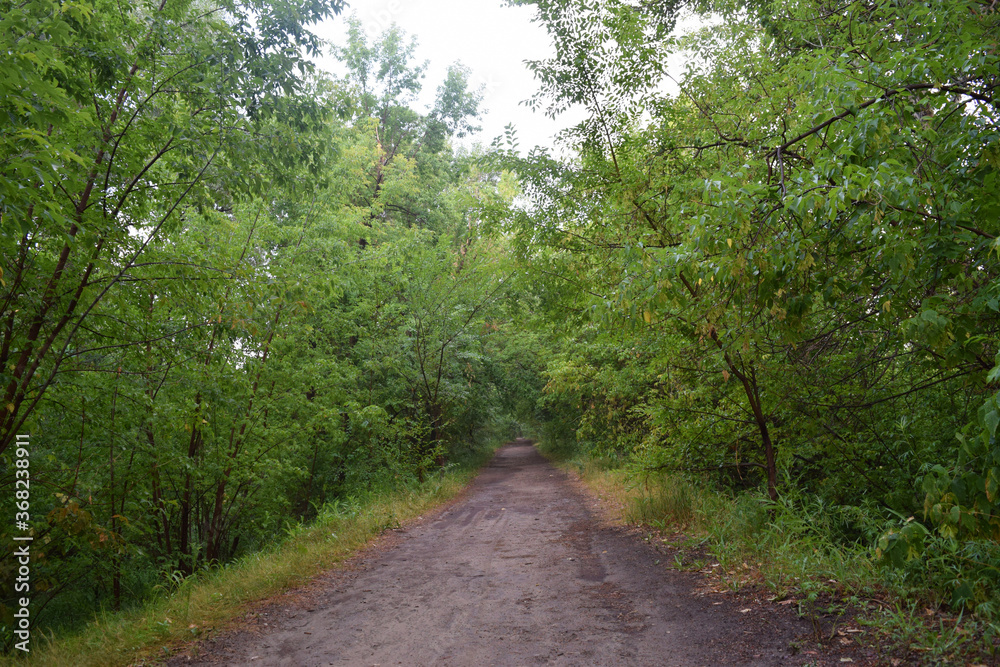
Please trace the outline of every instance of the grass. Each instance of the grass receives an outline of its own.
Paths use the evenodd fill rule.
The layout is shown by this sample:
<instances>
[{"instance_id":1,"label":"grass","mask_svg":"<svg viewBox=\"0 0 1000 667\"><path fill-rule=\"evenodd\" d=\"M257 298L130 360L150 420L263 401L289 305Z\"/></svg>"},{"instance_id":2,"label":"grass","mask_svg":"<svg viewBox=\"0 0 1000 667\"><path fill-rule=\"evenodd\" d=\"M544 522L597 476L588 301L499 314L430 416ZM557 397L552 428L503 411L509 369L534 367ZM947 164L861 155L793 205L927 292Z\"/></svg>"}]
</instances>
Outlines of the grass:
<instances>
[{"instance_id":1,"label":"grass","mask_svg":"<svg viewBox=\"0 0 1000 667\"><path fill-rule=\"evenodd\" d=\"M579 474L582 481L625 523L648 528L647 539L670 551L677 568L703 570L719 588L764 590L773 602L794 600L798 611L818 628L847 619L866 628L866 641L876 645L888 664L998 664L1000 628L996 623L949 610L939 596L929 589L917 589L905 582L899 571L878 567L870 549L882 527L881 522L861 509L830 506L813 499L786 494L774 503L761 493L746 492L732 497L677 475L631 473L616 462L548 452L556 463Z\"/></svg>"},{"instance_id":2,"label":"grass","mask_svg":"<svg viewBox=\"0 0 1000 667\"><path fill-rule=\"evenodd\" d=\"M373 496L363 501L328 505L311 525L295 527L279 545L219 568L167 582L162 596L136 611L98 616L83 632L65 637L44 639L32 636L32 651L26 659L8 658L9 664L47 666L108 667L149 664L168 657L180 647L226 626L253 604L303 584L357 552L385 530L397 527L444 503L464 488L474 473L467 470L450 472L418 488Z\"/></svg>"}]
</instances>

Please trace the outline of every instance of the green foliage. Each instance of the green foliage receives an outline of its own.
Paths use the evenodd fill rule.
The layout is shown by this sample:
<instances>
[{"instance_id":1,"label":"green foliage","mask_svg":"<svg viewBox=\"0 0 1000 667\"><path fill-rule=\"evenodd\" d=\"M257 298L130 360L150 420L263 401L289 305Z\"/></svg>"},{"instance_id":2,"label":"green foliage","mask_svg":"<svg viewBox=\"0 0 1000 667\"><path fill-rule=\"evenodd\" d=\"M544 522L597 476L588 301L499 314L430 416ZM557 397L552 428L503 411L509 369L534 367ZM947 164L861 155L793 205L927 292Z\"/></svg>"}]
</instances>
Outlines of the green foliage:
<instances>
[{"instance_id":1,"label":"green foliage","mask_svg":"<svg viewBox=\"0 0 1000 667\"><path fill-rule=\"evenodd\" d=\"M833 539L849 543L863 535L885 563L905 568L958 606L995 597L993 546L998 538L997 359L998 340L997 167L997 10L980 2L829 4L808 0L779 3L696 3L707 25L674 37L633 2L533 2L556 47L555 58L530 64L542 86L532 104L555 115L575 105L588 117L562 137L573 155L563 160L539 149L524 157L497 144L496 164L519 175L525 196L492 216L509 235L542 307L573 326L548 366L543 411L546 438L601 455L627 456L647 469L709 474L715 486L734 492L765 486L771 504L801 497L826 507L857 508L888 531L880 535L858 528L830 532ZM673 56L683 56L682 73L669 67Z\"/></svg>"},{"instance_id":2,"label":"green foliage","mask_svg":"<svg viewBox=\"0 0 1000 667\"><path fill-rule=\"evenodd\" d=\"M1000 135L995 97L1000 13L991 5L963 0L930 3L704 2L691 6L711 25L672 35L679 2L532 1L557 50L552 59L528 63L542 85L529 104L551 115L582 106L587 118L562 136L567 152L517 152L514 130L487 154L451 149L450 140L475 132L482 96L461 64L451 67L428 113L413 110L427 67L413 61L416 43L396 27L371 40L351 18L346 43L334 50L349 72L341 81L318 76L309 60L321 46L310 25L343 9L341 1L114 4L41 0L1 4L0 69L0 388L0 487L12 488L10 445L19 433L32 437L32 529L37 541L33 596L39 627L72 628L94 612L138 605L161 585L259 551L290 525L352 506L352 498L426 481L459 460L477 461L488 444L530 429L556 454L705 480L653 495L635 512L690 526L728 502L734 509L717 538L719 558L739 559L749 546L727 551L732 533L783 554L789 569L861 567L873 546L886 576L993 619L1000 530L1000 397L1000 245ZM821 557L787 548L798 535ZM724 502L698 500L710 486Z\"/></svg>"},{"instance_id":3,"label":"green foliage","mask_svg":"<svg viewBox=\"0 0 1000 667\"><path fill-rule=\"evenodd\" d=\"M17 434L31 435L31 500L33 629L62 632L79 627L99 612L124 611L191 577L266 548L293 523L315 519L332 503L416 485L460 461L477 461L534 405L533 383L512 384L507 369L529 378L536 368L518 368L524 340L511 324L519 300L512 290L502 241L484 238L474 204L510 200L510 181L481 172L475 155L450 149L450 137L473 131L480 95L467 89L468 72L454 67L439 91L439 106L425 117L408 108L423 75L402 32L393 29L369 46L355 29L343 53L352 75L340 82L317 76L309 59L321 45L309 26L341 8L342 2L182 4L32 3L3 6L2 109L10 121L0 132L0 384L5 392L0 421L0 506L13 517L13 460L7 447ZM0 626L10 627L15 569L1 567Z\"/></svg>"}]
</instances>

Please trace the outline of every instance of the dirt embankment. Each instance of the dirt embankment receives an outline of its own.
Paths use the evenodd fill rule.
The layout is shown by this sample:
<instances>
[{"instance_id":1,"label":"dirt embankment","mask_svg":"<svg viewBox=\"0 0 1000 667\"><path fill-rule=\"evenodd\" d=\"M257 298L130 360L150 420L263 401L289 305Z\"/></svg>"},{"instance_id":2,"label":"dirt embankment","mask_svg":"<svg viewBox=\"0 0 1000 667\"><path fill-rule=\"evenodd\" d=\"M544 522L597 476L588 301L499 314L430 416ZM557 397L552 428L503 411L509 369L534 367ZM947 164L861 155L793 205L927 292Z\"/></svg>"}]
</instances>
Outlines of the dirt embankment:
<instances>
[{"instance_id":1,"label":"dirt embankment","mask_svg":"<svg viewBox=\"0 0 1000 667\"><path fill-rule=\"evenodd\" d=\"M258 612L256 624L200 645L197 655L177 656L170 664L285 665L299 667L327 665L773 665L862 663L861 659L798 650L813 628L785 608L766 605L751 609L736 596L698 594L699 575L669 570L661 555L628 532L596 521L587 501L562 472L549 465L526 440L502 448L459 501L401 532L361 557L351 569L328 574L305 593L278 600Z\"/></svg>"}]
</instances>

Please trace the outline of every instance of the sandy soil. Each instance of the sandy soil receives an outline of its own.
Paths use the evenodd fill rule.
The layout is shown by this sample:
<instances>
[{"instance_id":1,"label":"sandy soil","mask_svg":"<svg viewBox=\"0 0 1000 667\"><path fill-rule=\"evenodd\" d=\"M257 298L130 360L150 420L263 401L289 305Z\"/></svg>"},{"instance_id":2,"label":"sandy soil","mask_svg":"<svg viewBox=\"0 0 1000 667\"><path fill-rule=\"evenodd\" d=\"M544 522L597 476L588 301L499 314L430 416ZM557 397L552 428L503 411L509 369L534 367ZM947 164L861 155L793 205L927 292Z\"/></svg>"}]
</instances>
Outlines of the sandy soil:
<instances>
[{"instance_id":1,"label":"sandy soil","mask_svg":"<svg viewBox=\"0 0 1000 667\"><path fill-rule=\"evenodd\" d=\"M309 592L273 602L255 613L256 623L199 645L196 655L177 656L170 664L285 665L299 667L334 665L730 665L865 664L857 652L805 651L813 627L786 607L748 602L744 596L705 595L701 576L668 568L663 556L628 531L597 520L591 502L563 473L549 465L526 440L502 448L458 502L391 537L390 542L363 555L351 570L334 572L319 580Z\"/></svg>"}]
</instances>

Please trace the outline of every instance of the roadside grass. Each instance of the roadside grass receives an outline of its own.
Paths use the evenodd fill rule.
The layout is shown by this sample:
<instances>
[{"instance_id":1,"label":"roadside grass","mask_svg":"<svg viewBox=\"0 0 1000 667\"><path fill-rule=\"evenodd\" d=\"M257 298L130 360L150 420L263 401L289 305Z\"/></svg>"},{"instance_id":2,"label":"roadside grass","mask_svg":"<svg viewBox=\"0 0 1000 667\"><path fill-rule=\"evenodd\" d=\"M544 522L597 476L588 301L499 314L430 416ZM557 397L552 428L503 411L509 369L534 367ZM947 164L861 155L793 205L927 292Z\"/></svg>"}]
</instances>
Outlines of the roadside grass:
<instances>
[{"instance_id":1,"label":"roadside grass","mask_svg":"<svg viewBox=\"0 0 1000 667\"><path fill-rule=\"evenodd\" d=\"M131 612L99 615L84 631L64 637L33 638L33 650L26 659L8 658L9 664L63 667L108 667L151 664L175 654L177 648L225 627L246 610L247 606L301 585L356 553L384 531L398 527L459 494L496 448L491 447L459 470L453 469L418 487L377 494L353 501L328 504L310 524L293 526L280 544L214 569L201 571L184 579L178 575L165 583L162 596Z\"/></svg>"},{"instance_id":2,"label":"roadside grass","mask_svg":"<svg viewBox=\"0 0 1000 667\"><path fill-rule=\"evenodd\" d=\"M634 472L612 461L548 452L541 448L556 464L573 471L623 522L650 530L647 538L672 552L676 568L702 571L714 579L717 587L737 591L755 588L766 591L770 601L796 605L799 614L813 622L818 639L830 641L841 622L864 626L867 636L855 638L878 648L886 665L931 664L998 665L1000 628L995 623L948 609L945 601L931 589L909 584L900 571L877 566L871 546L884 526L873 511L826 505L816 500L787 494L774 503L761 493L726 495L678 475Z\"/></svg>"}]
</instances>

